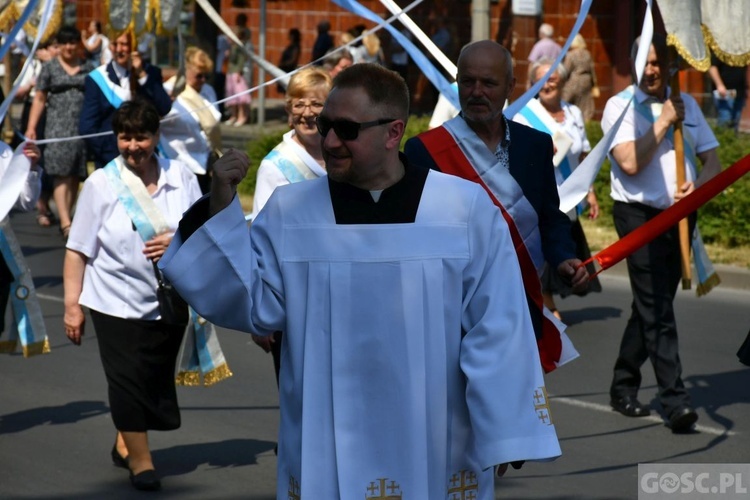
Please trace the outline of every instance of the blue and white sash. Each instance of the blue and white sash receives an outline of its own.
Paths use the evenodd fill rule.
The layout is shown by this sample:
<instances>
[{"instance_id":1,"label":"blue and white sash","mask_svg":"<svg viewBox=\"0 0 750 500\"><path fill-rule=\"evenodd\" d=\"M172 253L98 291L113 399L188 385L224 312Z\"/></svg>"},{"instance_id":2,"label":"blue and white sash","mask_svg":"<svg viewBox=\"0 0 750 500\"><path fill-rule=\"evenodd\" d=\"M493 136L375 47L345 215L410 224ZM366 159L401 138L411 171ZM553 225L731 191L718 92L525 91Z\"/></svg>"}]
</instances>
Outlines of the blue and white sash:
<instances>
[{"instance_id":1,"label":"blue and white sash","mask_svg":"<svg viewBox=\"0 0 750 500\"><path fill-rule=\"evenodd\" d=\"M517 113L522 116L531 127L539 131L546 133L552 137L555 148L559 150L561 147L555 140L558 134L566 134L560 126L548 113L538 99L532 99ZM555 167L563 182L570 176L574 169L571 164L566 151L559 163ZM575 211L566 212L572 220L576 220L576 215L580 215L588 204L584 201L577 205Z\"/></svg>"},{"instance_id":2,"label":"blue and white sash","mask_svg":"<svg viewBox=\"0 0 750 500\"><path fill-rule=\"evenodd\" d=\"M132 96L129 88L125 88L118 85L110 80L107 70L107 65L102 65L90 72L89 75L99 88L109 103L117 110L123 102L130 101Z\"/></svg>"},{"instance_id":3,"label":"blue and white sash","mask_svg":"<svg viewBox=\"0 0 750 500\"><path fill-rule=\"evenodd\" d=\"M541 236L538 226L538 216L533 207L525 197L522 190L507 168L501 165L495 155L469 127L460 115L442 124L459 146L461 150L485 184L512 217L527 248L539 275L544 269L544 259L541 243Z\"/></svg>"},{"instance_id":4,"label":"blue and white sash","mask_svg":"<svg viewBox=\"0 0 750 500\"><path fill-rule=\"evenodd\" d=\"M160 125L160 147L167 158L176 159L184 163L195 173L199 175L205 175L209 156L212 150L221 147L221 135L219 126L221 115L217 108L187 84L184 89L176 98L169 113L162 121ZM170 83L174 85L175 78L173 78L165 84L165 89Z\"/></svg>"},{"instance_id":5,"label":"blue and white sash","mask_svg":"<svg viewBox=\"0 0 750 500\"><path fill-rule=\"evenodd\" d=\"M175 380L178 385L200 385L200 379L202 374L204 385L210 385L232 376L223 354L213 325L198 317L193 309L189 307L190 317L181 349L178 373ZM103 167L106 177L126 211L144 242L150 241L154 236L170 230L168 224L141 180L126 166L120 155ZM171 168L179 168L176 163Z\"/></svg>"},{"instance_id":6,"label":"blue and white sash","mask_svg":"<svg viewBox=\"0 0 750 500\"><path fill-rule=\"evenodd\" d=\"M0 258L4 259L7 266L14 278L10 290L10 300L13 318L8 338L0 341L0 353L6 353L14 352L20 339L24 357L51 352L40 305L38 301L30 271L23 257L20 246L10 226L8 218L4 218L0 223ZM0 318L4 317L3 310Z\"/></svg>"},{"instance_id":7,"label":"blue and white sash","mask_svg":"<svg viewBox=\"0 0 750 500\"><path fill-rule=\"evenodd\" d=\"M561 131L561 127L555 121L544 108L538 99L532 99L518 112L522 117L526 119L530 126L535 129L546 133L552 137L554 142L555 133ZM554 167L558 168L563 179L567 179L570 175L572 170L569 160L565 154L559 164Z\"/></svg>"},{"instance_id":8,"label":"blue and white sash","mask_svg":"<svg viewBox=\"0 0 750 500\"><path fill-rule=\"evenodd\" d=\"M277 145L264 159L273 163L290 183L294 183L314 179L319 177L299 156L293 145L289 144L285 138L282 142Z\"/></svg>"}]
</instances>

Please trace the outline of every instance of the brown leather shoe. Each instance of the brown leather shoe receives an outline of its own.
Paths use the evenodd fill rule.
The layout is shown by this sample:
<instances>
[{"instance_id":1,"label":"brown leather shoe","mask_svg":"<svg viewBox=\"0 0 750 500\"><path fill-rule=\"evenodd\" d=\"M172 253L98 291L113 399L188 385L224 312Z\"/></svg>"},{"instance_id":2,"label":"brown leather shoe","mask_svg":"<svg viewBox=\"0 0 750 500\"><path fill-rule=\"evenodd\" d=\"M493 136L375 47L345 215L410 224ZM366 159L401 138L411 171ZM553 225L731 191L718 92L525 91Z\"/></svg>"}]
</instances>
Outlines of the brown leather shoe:
<instances>
[{"instance_id":1,"label":"brown leather shoe","mask_svg":"<svg viewBox=\"0 0 750 500\"><path fill-rule=\"evenodd\" d=\"M650 415L650 411L648 407L639 402L635 396L625 396L615 400L616 399L611 400L610 404L613 409L623 415L630 417L642 417Z\"/></svg>"}]
</instances>

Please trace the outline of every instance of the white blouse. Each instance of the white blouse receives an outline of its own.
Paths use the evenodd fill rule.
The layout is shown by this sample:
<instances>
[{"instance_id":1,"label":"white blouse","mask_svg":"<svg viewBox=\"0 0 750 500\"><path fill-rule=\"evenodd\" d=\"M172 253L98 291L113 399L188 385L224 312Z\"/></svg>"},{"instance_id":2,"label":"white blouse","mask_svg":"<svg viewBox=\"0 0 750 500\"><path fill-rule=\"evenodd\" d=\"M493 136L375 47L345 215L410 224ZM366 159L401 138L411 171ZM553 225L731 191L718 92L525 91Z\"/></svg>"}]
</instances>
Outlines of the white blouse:
<instances>
[{"instance_id":1,"label":"white blouse","mask_svg":"<svg viewBox=\"0 0 750 500\"><path fill-rule=\"evenodd\" d=\"M156 281L152 263L143 255L144 243L108 181L102 169L97 169L85 182L77 203L77 208L66 247L87 256L82 292L79 301L81 305L109 315L127 319L155 320L159 318L158 303L156 297ZM183 213L202 195L195 175L181 162L159 159L160 173L156 191L151 195L172 230L176 229Z\"/></svg>"}]
</instances>

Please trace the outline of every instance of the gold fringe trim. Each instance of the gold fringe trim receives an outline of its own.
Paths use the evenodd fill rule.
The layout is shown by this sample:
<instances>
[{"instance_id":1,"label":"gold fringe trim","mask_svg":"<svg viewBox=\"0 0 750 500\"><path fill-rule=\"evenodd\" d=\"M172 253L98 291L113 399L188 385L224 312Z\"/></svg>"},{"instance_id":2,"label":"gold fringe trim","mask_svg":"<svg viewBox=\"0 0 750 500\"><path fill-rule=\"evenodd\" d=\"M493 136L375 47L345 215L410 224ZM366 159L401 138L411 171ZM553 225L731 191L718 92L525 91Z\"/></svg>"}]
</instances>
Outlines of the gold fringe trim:
<instances>
[{"instance_id":1,"label":"gold fringe trim","mask_svg":"<svg viewBox=\"0 0 750 500\"><path fill-rule=\"evenodd\" d=\"M17 341L13 340L10 340L6 341L0 341L0 353L13 353L16 349L17 345Z\"/></svg>"},{"instance_id":2,"label":"gold fringe trim","mask_svg":"<svg viewBox=\"0 0 750 500\"><path fill-rule=\"evenodd\" d=\"M47 0L50 1L54 1L55 5L46 29L41 38L42 43L47 40L59 31L62 23L62 16L63 8L62 1L58 0ZM37 9L37 13L31 17L29 21L24 25L24 29L30 38L35 38L37 35L38 29L37 25L32 24L32 19L41 21L41 17L44 6L40 4Z\"/></svg>"},{"instance_id":3,"label":"gold fringe trim","mask_svg":"<svg viewBox=\"0 0 750 500\"><path fill-rule=\"evenodd\" d=\"M19 12L15 2L11 2L0 14L0 31L6 32L6 33L10 31L15 23L21 15L21 12Z\"/></svg>"},{"instance_id":4,"label":"gold fringe trim","mask_svg":"<svg viewBox=\"0 0 750 500\"><path fill-rule=\"evenodd\" d=\"M137 38L135 32L135 21L132 15L128 24L123 30L115 30L112 26L110 20L111 0L105 0L105 7L104 20L106 35L112 44L116 38L118 38L124 34L129 34L131 45L131 50L135 50L137 46ZM138 9L138 2L135 0L133 4L133 10Z\"/></svg>"},{"instance_id":5,"label":"gold fringe trim","mask_svg":"<svg viewBox=\"0 0 750 500\"><path fill-rule=\"evenodd\" d=\"M750 52L743 54L731 54L724 51L719 46L712 34L706 26L702 24L702 30L705 43L716 56L723 62L731 66L743 67L749 65L750 65Z\"/></svg>"},{"instance_id":6,"label":"gold fringe trim","mask_svg":"<svg viewBox=\"0 0 750 500\"><path fill-rule=\"evenodd\" d=\"M683 45L677 36L673 34L667 34L667 44L675 48L679 55L691 66L696 69L703 72L707 71L710 67L710 54L707 52L705 57L701 59L695 59Z\"/></svg>"},{"instance_id":7,"label":"gold fringe trim","mask_svg":"<svg viewBox=\"0 0 750 500\"><path fill-rule=\"evenodd\" d=\"M41 354L46 354L50 352L49 340L46 337L43 341L37 342L23 347L23 353L24 357L28 357Z\"/></svg>"},{"instance_id":8,"label":"gold fringe trim","mask_svg":"<svg viewBox=\"0 0 750 500\"><path fill-rule=\"evenodd\" d=\"M197 371L182 371L177 374L175 381L176 385L183 386L200 386L200 373Z\"/></svg>"},{"instance_id":9,"label":"gold fringe trim","mask_svg":"<svg viewBox=\"0 0 750 500\"><path fill-rule=\"evenodd\" d=\"M221 381L233 376L232 372L229 369L227 363L222 364L204 375L204 386L210 386Z\"/></svg>"},{"instance_id":10,"label":"gold fringe trim","mask_svg":"<svg viewBox=\"0 0 750 500\"><path fill-rule=\"evenodd\" d=\"M156 24L156 34L162 36L172 34L167 32L164 28L162 20L162 14L160 6L157 1L153 0L152 7L154 11L154 15Z\"/></svg>"},{"instance_id":11,"label":"gold fringe trim","mask_svg":"<svg viewBox=\"0 0 750 500\"><path fill-rule=\"evenodd\" d=\"M696 296L700 297L709 293L712 289L720 284L721 280L718 274L714 273L703 283L699 283L696 290Z\"/></svg>"}]
</instances>

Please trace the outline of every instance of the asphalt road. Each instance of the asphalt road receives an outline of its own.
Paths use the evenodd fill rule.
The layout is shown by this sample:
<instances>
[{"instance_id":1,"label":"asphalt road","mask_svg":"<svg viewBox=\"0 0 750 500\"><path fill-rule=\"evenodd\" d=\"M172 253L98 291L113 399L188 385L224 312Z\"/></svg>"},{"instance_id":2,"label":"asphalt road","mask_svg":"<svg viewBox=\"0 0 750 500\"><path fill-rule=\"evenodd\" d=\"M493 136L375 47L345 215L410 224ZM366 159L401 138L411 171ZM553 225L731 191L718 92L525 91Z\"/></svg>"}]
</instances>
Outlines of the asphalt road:
<instances>
[{"instance_id":1,"label":"asphalt road","mask_svg":"<svg viewBox=\"0 0 750 500\"><path fill-rule=\"evenodd\" d=\"M497 481L497 497L519 499L633 499L638 497L638 463L750 463L750 369L738 363L734 354L750 328L750 291L721 287L699 299L691 292L680 292L676 303L685 380L700 418L697 433L673 436L655 410L650 418L628 419L610 410L607 402L612 365L629 310L630 294L626 278L609 271L602 276L604 293L563 300L558 304L581 357L547 376L547 388L552 397L552 413L564 454L552 463L530 463ZM129 486L126 472L113 466L109 454L115 435L107 407L106 383L98 356L95 332L90 327L80 348L68 343L62 328L62 240L56 230L37 227L31 214L14 215L12 224L32 267L51 342L52 353L27 359L18 354L0 356L0 499L121 499L142 497ZM163 486L160 498L193 499L274 499L276 461L273 450L277 434L278 400L271 359L253 344L248 335L220 329L220 340L234 377L209 388L178 388L183 426L178 431L149 433L153 455ZM641 400L658 410L651 366L646 366Z\"/></svg>"}]
</instances>

